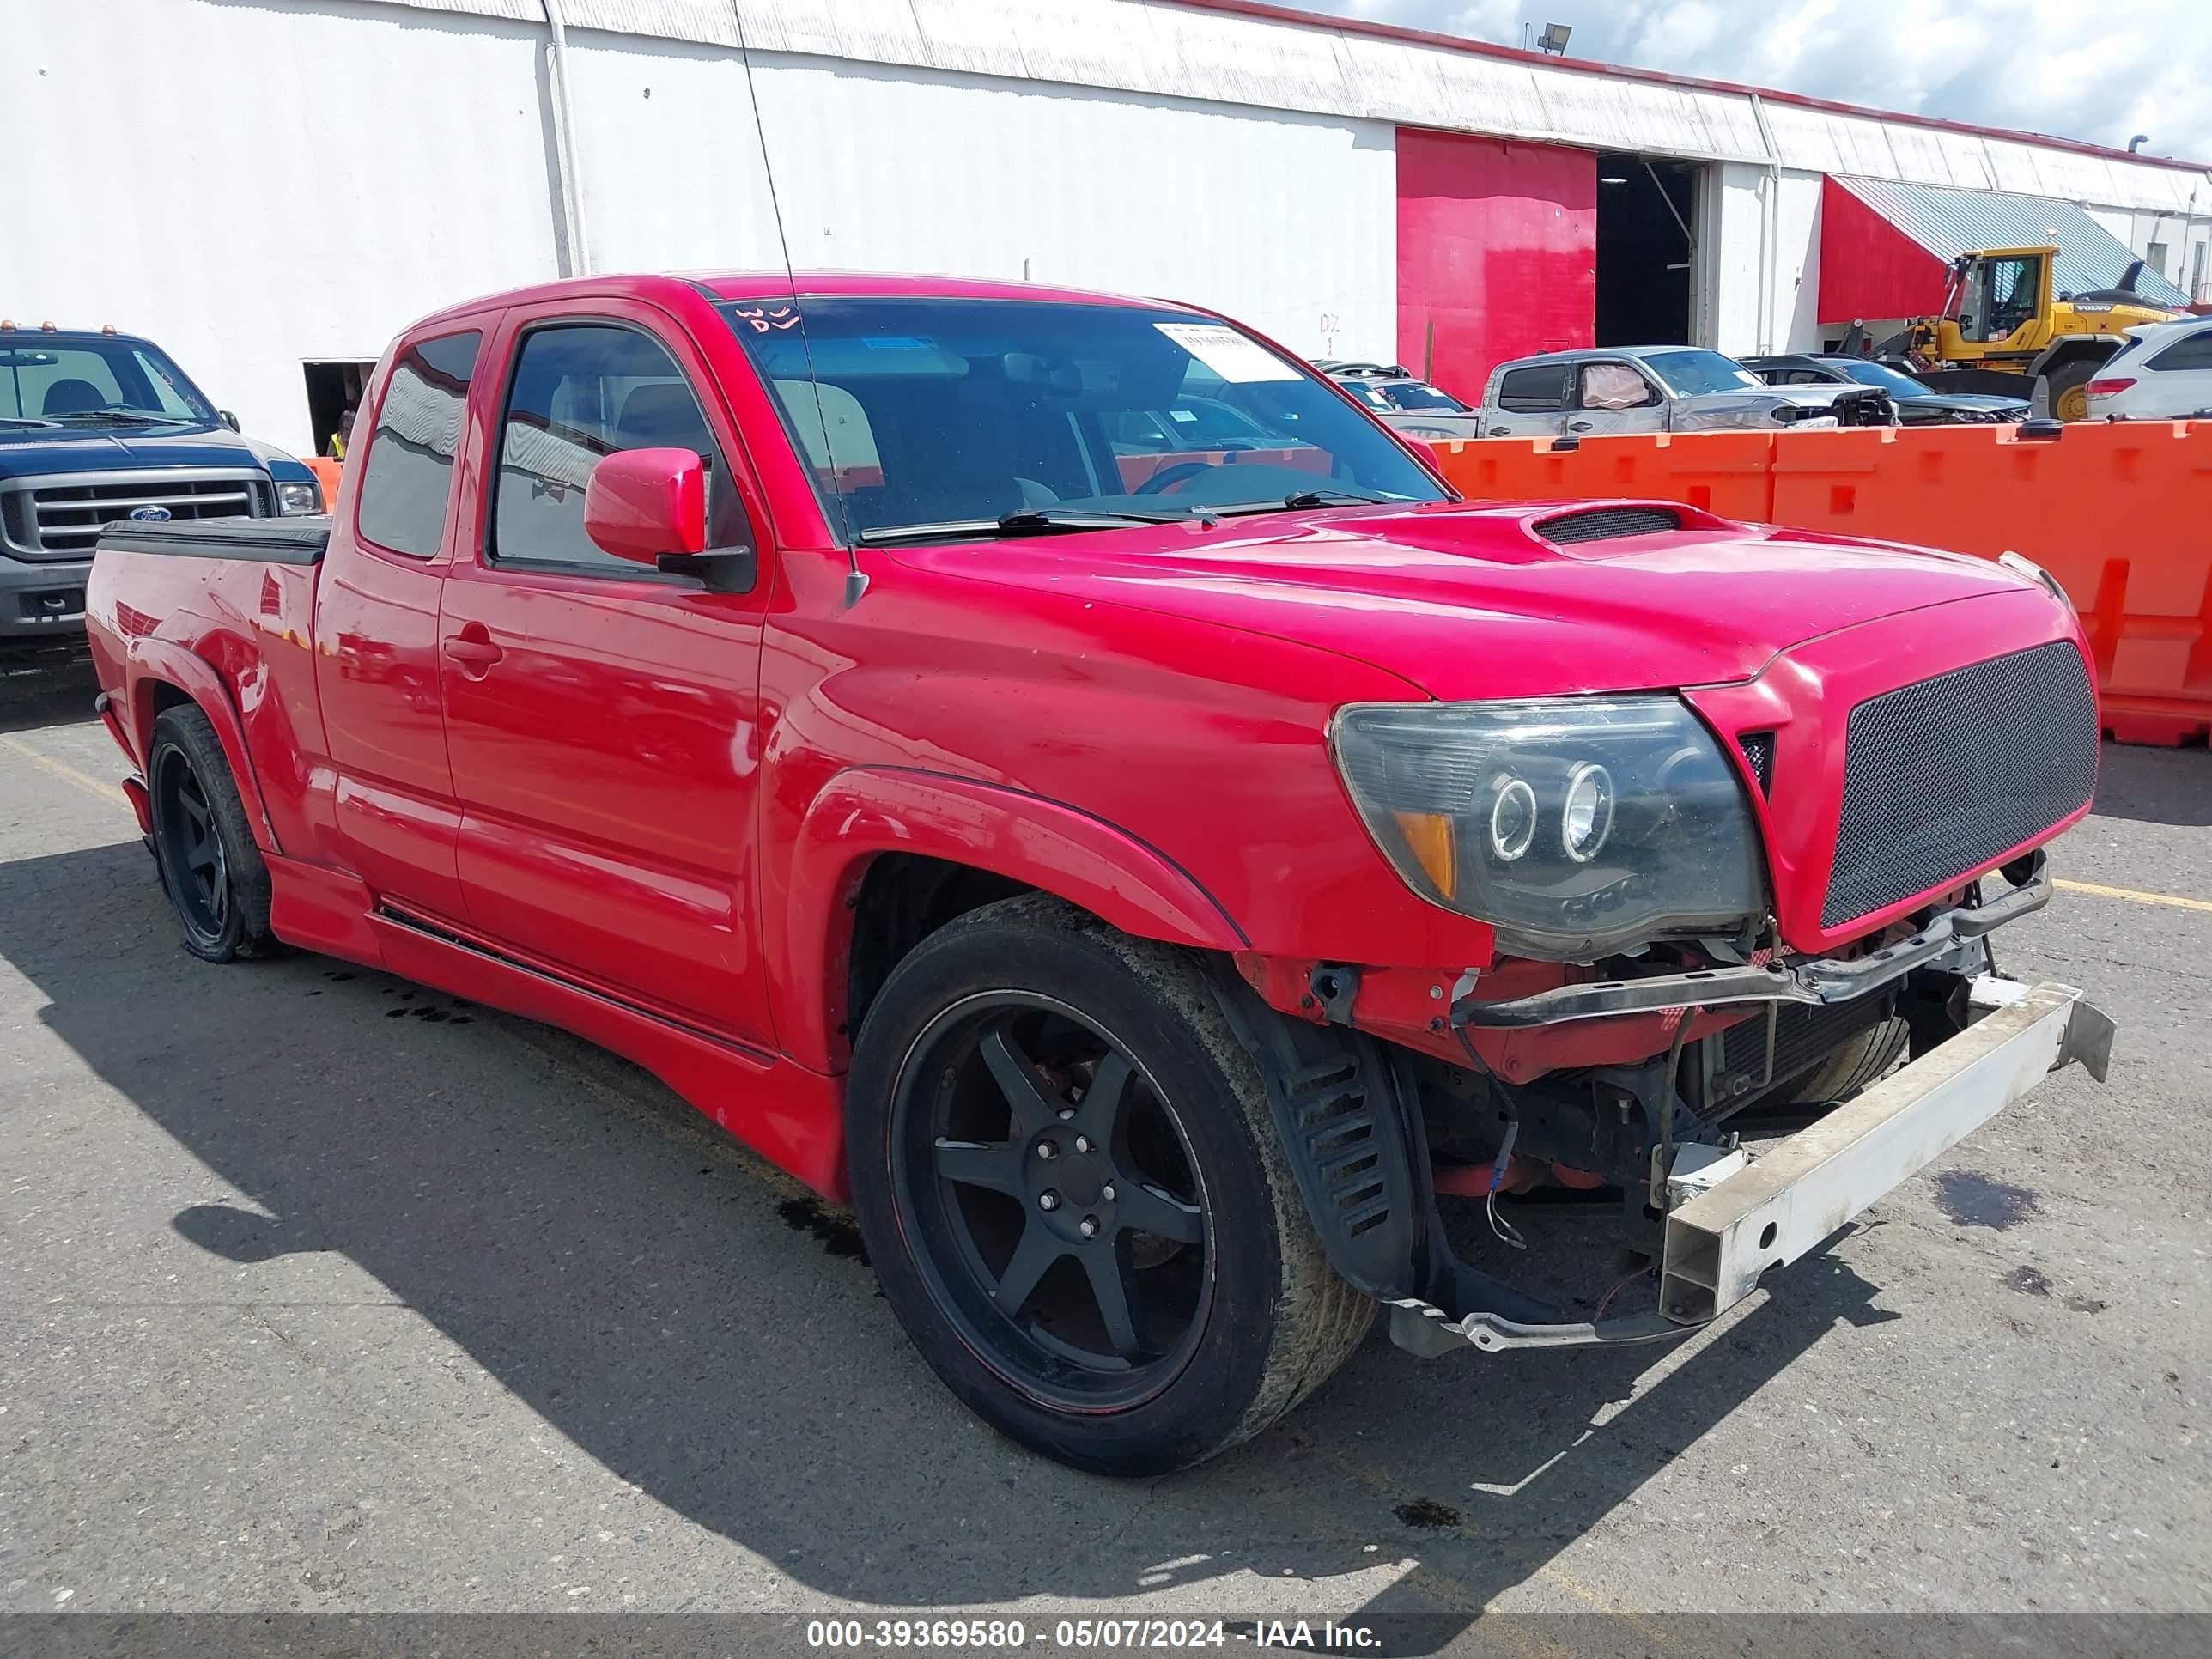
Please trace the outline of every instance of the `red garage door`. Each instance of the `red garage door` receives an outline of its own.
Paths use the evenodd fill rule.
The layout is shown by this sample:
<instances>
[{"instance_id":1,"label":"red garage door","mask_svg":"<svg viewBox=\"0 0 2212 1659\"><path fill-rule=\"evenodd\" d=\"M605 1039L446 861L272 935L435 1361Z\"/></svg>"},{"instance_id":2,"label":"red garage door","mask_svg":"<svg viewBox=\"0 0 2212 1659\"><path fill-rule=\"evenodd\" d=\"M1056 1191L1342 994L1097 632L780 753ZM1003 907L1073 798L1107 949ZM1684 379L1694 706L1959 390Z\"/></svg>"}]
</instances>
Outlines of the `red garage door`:
<instances>
[{"instance_id":1,"label":"red garage door","mask_svg":"<svg viewBox=\"0 0 2212 1659\"><path fill-rule=\"evenodd\" d=\"M1489 370L1499 361L1527 353L1589 345L1594 337L1597 156L1589 151L1400 128L1396 149L1399 356L1418 374L1425 362L1435 381L1470 403L1480 398Z\"/></svg>"}]
</instances>

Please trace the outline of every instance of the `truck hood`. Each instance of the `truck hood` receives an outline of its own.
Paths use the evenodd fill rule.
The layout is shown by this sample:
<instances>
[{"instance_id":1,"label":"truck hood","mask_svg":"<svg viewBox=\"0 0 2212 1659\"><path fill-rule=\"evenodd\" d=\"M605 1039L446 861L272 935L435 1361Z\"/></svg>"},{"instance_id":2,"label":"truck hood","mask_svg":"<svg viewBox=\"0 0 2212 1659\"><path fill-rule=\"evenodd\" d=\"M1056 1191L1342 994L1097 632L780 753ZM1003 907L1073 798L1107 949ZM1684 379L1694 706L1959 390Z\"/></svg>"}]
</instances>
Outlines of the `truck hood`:
<instances>
[{"instance_id":1,"label":"truck hood","mask_svg":"<svg viewBox=\"0 0 2212 1659\"><path fill-rule=\"evenodd\" d=\"M1674 503L1595 501L1500 507L1456 504L1279 514L1224 521L1211 532L1195 525L897 550L902 562L1087 601L1169 612L1307 644L1371 664L1444 701L1665 689L1746 680L1791 646L1865 621L2036 585L1986 560L1733 522ZM1616 514L1625 507L1658 510L1679 520L1680 529L1580 541L1553 541L1541 532L1579 514Z\"/></svg>"},{"instance_id":2,"label":"truck hood","mask_svg":"<svg viewBox=\"0 0 2212 1659\"><path fill-rule=\"evenodd\" d=\"M0 481L59 474L114 471L145 468L256 466L287 481L312 477L306 467L283 452L243 436L221 423L194 422L189 425L136 428L0 428Z\"/></svg>"}]
</instances>

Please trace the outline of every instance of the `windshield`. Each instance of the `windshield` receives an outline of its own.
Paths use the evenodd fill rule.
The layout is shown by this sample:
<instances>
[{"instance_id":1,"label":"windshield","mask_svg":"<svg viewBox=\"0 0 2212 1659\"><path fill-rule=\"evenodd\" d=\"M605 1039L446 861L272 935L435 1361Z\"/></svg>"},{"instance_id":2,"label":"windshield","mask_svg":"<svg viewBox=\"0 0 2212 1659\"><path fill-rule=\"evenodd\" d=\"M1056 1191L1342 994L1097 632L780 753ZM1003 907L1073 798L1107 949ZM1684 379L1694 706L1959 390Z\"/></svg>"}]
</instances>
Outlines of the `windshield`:
<instances>
[{"instance_id":1,"label":"windshield","mask_svg":"<svg viewBox=\"0 0 2212 1659\"><path fill-rule=\"evenodd\" d=\"M195 387L165 355L147 344L118 337L23 337L0 336L0 418L63 423L125 414L148 419L214 422L215 413Z\"/></svg>"},{"instance_id":2,"label":"windshield","mask_svg":"<svg viewBox=\"0 0 2212 1659\"><path fill-rule=\"evenodd\" d=\"M1732 359L1715 352L1698 349L1679 349L1646 355L1642 361L1668 388L1680 396L1728 392L1746 388L1762 389L1764 385L1756 374Z\"/></svg>"},{"instance_id":3,"label":"windshield","mask_svg":"<svg viewBox=\"0 0 2212 1659\"><path fill-rule=\"evenodd\" d=\"M951 536L1017 514L1046 514L1064 528L1110 528L1119 516L1171 519L1229 507L1279 506L1318 494L1337 499L1437 501L1448 495L1392 438L1310 373L1223 323L1184 311L1016 300L813 297L792 304L733 302L720 307L775 399L794 444L808 459L826 510L845 535L880 540L900 530L942 525Z\"/></svg>"},{"instance_id":4,"label":"windshield","mask_svg":"<svg viewBox=\"0 0 2212 1659\"><path fill-rule=\"evenodd\" d=\"M1402 411L1437 411L1465 413L1470 411L1466 404L1436 388L1417 381L1387 382L1379 389L1389 404Z\"/></svg>"},{"instance_id":5,"label":"windshield","mask_svg":"<svg viewBox=\"0 0 2212 1659\"><path fill-rule=\"evenodd\" d=\"M1843 373L1859 383L1884 389L1898 398L1909 399L1924 398L1933 395L1929 388L1910 376L1881 363L1863 360L1854 360L1836 364Z\"/></svg>"}]
</instances>

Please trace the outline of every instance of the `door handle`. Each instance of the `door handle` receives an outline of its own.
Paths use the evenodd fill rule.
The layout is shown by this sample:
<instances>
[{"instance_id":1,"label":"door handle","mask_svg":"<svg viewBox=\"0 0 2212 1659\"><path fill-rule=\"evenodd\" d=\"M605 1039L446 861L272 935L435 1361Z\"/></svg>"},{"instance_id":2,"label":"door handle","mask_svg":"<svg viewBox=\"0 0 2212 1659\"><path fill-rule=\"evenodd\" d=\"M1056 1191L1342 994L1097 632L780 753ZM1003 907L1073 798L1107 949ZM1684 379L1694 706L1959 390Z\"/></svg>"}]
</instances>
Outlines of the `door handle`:
<instances>
[{"instance_id":1,"label":"door handle","mask_svg":"<svg viewBox=\"0 0 2212 1659\"><path fill-rule=\"evenodd\" d=\"M1496 436L1510 435L1510 428L1504 425L1497 425L1489 428L1489 435Z\"/></svg>"},{"instance_id":2,"label":"door handle","mask_svg":"<svg viewBox=\"0 0 2212 1659\"><path fill-rule=\"evenodd\" d=\"M1571 422L1567 429L1576 432L1586 432L1594 429L1594 423L1587 421Z\"/></svg>"},{"instance_id":3,"label":"door handle","mask_svg":"<svg viewBox=\"0 0 2212 1659\"><path fill-rule=\"evenodd\" d=\"M443 640L441 647L442 653L472 678L481 678L504 656L503 649L493 642L481 624L472 623L465 625L460 633Z\"/></svg>"}]
</instances>

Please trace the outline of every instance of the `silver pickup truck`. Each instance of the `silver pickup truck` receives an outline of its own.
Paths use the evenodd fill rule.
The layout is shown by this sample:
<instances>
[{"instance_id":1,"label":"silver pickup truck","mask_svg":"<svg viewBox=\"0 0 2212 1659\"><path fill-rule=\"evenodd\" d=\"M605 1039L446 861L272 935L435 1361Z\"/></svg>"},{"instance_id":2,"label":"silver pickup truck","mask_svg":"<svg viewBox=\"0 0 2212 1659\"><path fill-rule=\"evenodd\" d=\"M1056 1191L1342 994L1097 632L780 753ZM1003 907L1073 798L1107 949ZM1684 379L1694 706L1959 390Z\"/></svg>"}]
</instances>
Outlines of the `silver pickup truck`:
<instances>
[{"instance_id":1,"label":"silver pickup truck","mask_svg":"<svg viewBox=\"0 0 2212 1659\"><path fill-rule=\"evenodd\" d=\"M1897 422L1893 401L1877 387L1861 386L1768 386L1753 372L1720 353L1682 345L1562 350L1508 361L1492 370L1481 403L1481 431L1486 436L1569 437L1617 433L1762 428L1793 426L1888 426Z\"/></svg>"}]
</instances>

